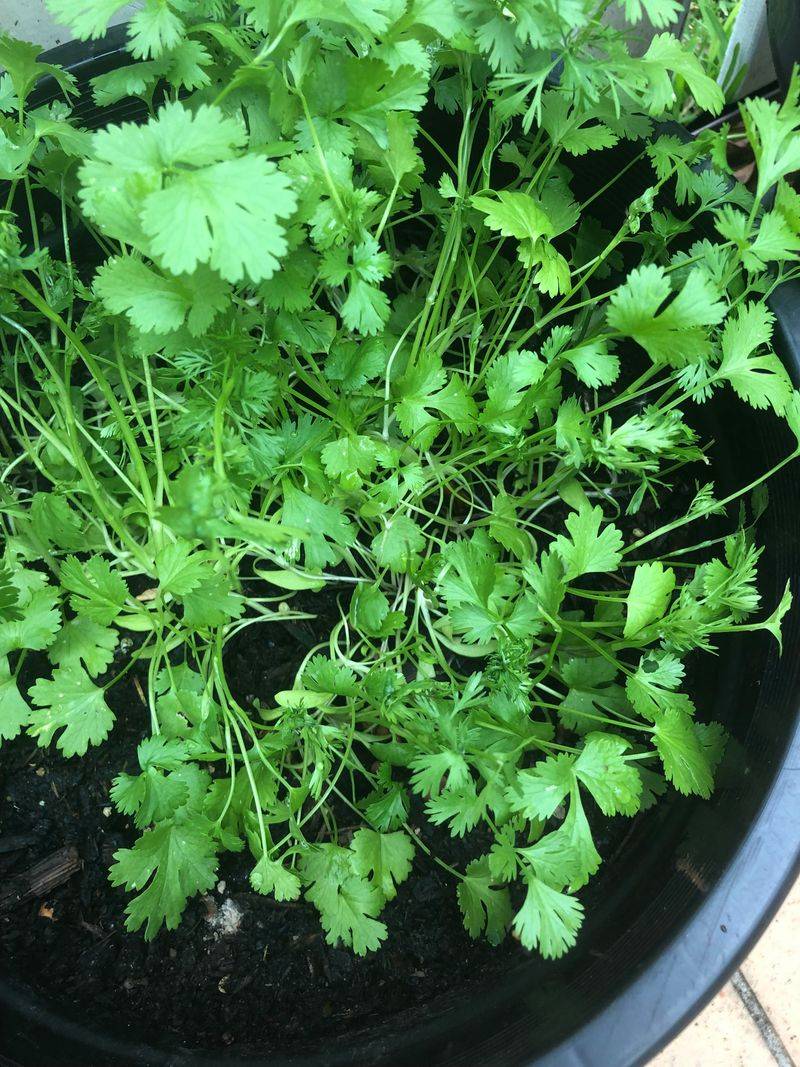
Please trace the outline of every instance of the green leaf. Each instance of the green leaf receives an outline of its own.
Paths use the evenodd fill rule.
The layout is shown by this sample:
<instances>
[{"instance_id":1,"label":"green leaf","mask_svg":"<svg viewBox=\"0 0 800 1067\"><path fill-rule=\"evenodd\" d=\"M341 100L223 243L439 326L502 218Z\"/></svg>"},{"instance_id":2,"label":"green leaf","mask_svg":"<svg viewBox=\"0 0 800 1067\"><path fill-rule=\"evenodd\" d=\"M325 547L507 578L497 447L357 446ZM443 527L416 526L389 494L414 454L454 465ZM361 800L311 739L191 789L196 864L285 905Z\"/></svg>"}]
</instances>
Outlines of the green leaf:
<instances>
[{"instance_id":1,"label":"green leaf","mask_svg":"<svg viewBox=\"0 0 800 1067\"><path fill-rule=\"evenodd\" d=\"M29 515L33 531L42 544L50 544L59 549L74 551L85 549L87 539L86 532L79 516L64 497L52 493L38 492L33 496Z\"/></svg>"},{"instance_id":2,"label":"green leaf","mask_svg":"<svg viewBox=\"0 0 800 1067\"><path fill-rule=\"evenodd\" d=\"M357 858L354 852L333 844L314 846L302 860L303 879L308 886L305 896L317 908L327 941L334 945L341 941L358 955L377 950L387 933L385 925L375 918L383 907L384 899L379 889L358 874L355 869Z\"/></svg>"},{"instance_id":3,"label":"green leaf","mask_svg":"<svg viewBox=\"0 0 800 1067\"><path fill-rule=\"evenodd\" d=\"M132 324L142 332L166 333L178 330L185 322L193 335L199 335L206 331L218 313L229 302L229 288L211 270L199 269L192 275L173 277L156 272L130 255L108 260L98 271L95 281L95 290L109 311L115 314L126 313Z\"/></svg>"},{"instance_id":4,"label":"green leaf","mask_svg":"<svg viewBox=\"0 0 800 1067\"><path fill-rule=\"evenodd\" d=\"M553 542L553 546L563 562L567 580L589 573L614 572L620 564L623 545L622 535L614 525L607 525L600 534L603 517L601 506L582 505L578 512L573 512L564 520L570 536L558 535Z\"/></svg>"},{"instance_id":5,"label":"green leaf","mask_svg":"<svg viewBox=\"0 0 800 1067\"><path fill-rule=\"evenodd\" d=\"M383 373L387 360L387 353L383 337L361 341L339 341L332 347L325 363L325 375L327 379L340 385L342 392L347 393L352 392Z\"/></svg>"},{"instance_id":6,"label":"green leaf","mask_svg":"<svg viewBox=\"0 0 800 1067\"><path fill-rule=\"evenodd\" d=\"M424 355L397 381L394 391L399 400L394 411L401 430L420 449L428 448L446 424L450 423L462 433L469 432L474 425L477 409L474 401L467 391L464 381L457 375L447 375L439 357Z\"/></svg>"},{"instance_id":7,"label":"green leaf","mask_svg":"<svg viewBox=\"0 0 800 1067\"><path fill-rule=\"evenodd\" d=\"M48 652L49 659L55 664L64 667L80 667L81 662L90 676L94 677L106 671L112 662L118 641L118 632L100 625L88 618L79 617L66 622L58 633Z\"/></svg>"},{"instance_id":8,"label":"green leaf","mask_svg":"<svg viewBox=\"0 0 800 1067\"><path fill-rule=\"evenodd\" d=\"M355 856L353 868L357 874L379 890L386 901L394 899L397 892L396 886L407 879L410 873L415 850L413 842L407 834L401 831L390 833L378 833L371 829L363 828L354 833L350 846Z\"/></svg>"},{"instance_id":9,"label":"green leaf","mask_svg":"<svg viewBox=\"0 0 800 1067\"><path fill-rule=\"evenodd\" d=\"M534 241L540 238L554 235L555 229L540 200L526 193L511 191L500 191L495 199L481 195L472 196L471 200L472 206L484 214L486 225L506 237Z\"/></svg>"},{"instance_id":10,"label":"green leaf","mask_svg":"<svg viewBox=\"0 0 800 1067\"><path fill-rule=\"evenodd\" d=\"M371 547L379 566L386 567L395 572L405 572L412 566L417 555L425 546L425 536L415 522L408 515L396 514L386 520L383 530L373 539Z\"/></svg>"},{"instance_id":11,"label":"green leaf","mask_svg":"<svg viewBox=\"0 0 800 1067\"><path fill-rule=\"evenodd\" d=\"M486 814L487 800L485 792L477 793L474 784L468 784L464 789L443 791L438 797L433 797L427 801L425 808L429 820L435 825L449 824L450 833L454 836L463 836L474 829Z\"/></svg>"},{"instance_id":12,"label":"green leaf","mask_svg":"<svg viewBox=\"0 0 800 1067\"><path fill-rule=\"evenodd\" d=\"M800 77L795 69L788 90L781 105L765 98L753 97L744 102L742 113L746 131L756 158L758 173L756 196L760 201L778 180L800 170Z\"/></svg>"},{"instance_id":13,"label":"green leaf","mask_svg":"<svg viewBox=\"0 0 800 1067\"><path fill-rule=\"evenodd\" d=\"M633 579L626 603L626 618L624 630L624 637L631 637L636 635L647 626L663 617L667 610L675 584L675 574L672 568L665 568L660 561L636 565Z\"/></svg>"},{"instance_id":14,"label":"green leaf","mask_svg":"<svg viewBox=\"0 0 800 1067\"><path fill-rule=\"evenodd\" d=\"M641 21L645 17L657 28L663 28L677 21L684 10L683 4L678 0L618 0L623 7L627 21L634 23Z\"/></svg>"},{"instance_id":15,"label":"green leaf","mask_svg":"<svg viewBox=\"0 0 800 1067\"><path fill-rule=\"evenodd\" d=\"M341 437L325 446L321 454L326 473L332 478L338 478L347 489L356 489L364 478L375 472L380 462L387 460L388 450L383 442L364 435Z\"/></svg>"},{"instance_id":16,"label":"green leaf","mask_svg":"<svg viewBox=\"0 0 800 1067\"><path fill-rule=\"evenodd\" d=\"M592 733L587 735L585 744L574 764L574 774L592 795L603 813L608 816L619 814L632 815L639 811L642 786L636 767L625 760L624 754L630 747L629 741L614 734Z\"/></svg>"},{"instance_id":17,"label":"green leaf","mask_svg":"<svg viewBox=\"0 0 800 1067\"><path fill-rule=\"evenodd\" d=\"M668 109L676 97L666 71L678 73L686 82L699 108L717 115L722 110L725 100L724 94L720 86L704 72L699 60L687 50L675 36L669 33L662 33L653 38L642 59L642 64L650 79L649 107L651 114L657 114Z\"/></svg>"},{"instance_id":18,"label":"green leaf","mask_svg":"<svg viewBox=\"0 0 800 1067\"><path fill-rule=\"evenodd\" d=\"M567 753L562 753L539 760L533 768L519 771L514 783L507 791L506 798L514 810L519 811L527 818L545 820L551 817L568 795L575 781L575 757Z\"/></svg>"},{"instance_id":19,"label":"green leaf","mask_svg":"<svg viewBox=\"0 0 800 1067\"><path fill-rule=\"evenodd\" d=\"M521 943L530 950L537 949L545 959L558 958L574 945L583 919L583 907L577 899L553 888L532 874L525 877L527 893L522 907L514 917L512 926Z\"/></svg>"},{"instance_id":20,"label":"green leaf","mask_svg":"<svg viewBox=\"0 0 800 1067\"><path fill-rule=\"evenodd\" d=\"M563 352L562 357L570 362L578 379L585 384L593 388L605 385L610 385L619 377L620 365L619 357L609 350L609 341L605 338L596 338Z\"/></svg>"},{"instance_id":21,"label":"green leaf","mask_svg":"<svg viewBox=\"0 0 800 1067\"><path fill-rule=\"evenodd\" d=\"M781 624L784 617L791 609L793 602L793 597L790 585L788 578L785 587L779 602L772 614L760 625L765 629L769 631L775 638L778 644L780 654L783 652Z\"/></svg>"},{"instance_id":22,"label":"green leaf","mask_svg":"<svg viewBox=\"0 0 800 1067\"><path fill-rule=\"evenodd\" d=\"M345 549L354 543L355 535L349 520L337 504L324 502L287 484L284 493L282 523L293 531L300 531L300 539L304 548L306 566L313 570L322 570L326 565L339 563Z\"/></svg>"},{"instance_id":23,"label":"green leaf","mask_svg":"<svg viewBox=\"0 0 800 1067\"><path fill-rule=\"evenodd\" d=\"M31 724L28 731L42 747L49 745L57 731L61 731L56 745L66 757L83 756L90 745L97 745L106 739L116 718L106 703L104 689L96 687L80 666L64 666L54 669L52 680L40 678L30 690L30 697L35 707L31 714Z\"/></svg>"},{"instance_id":24,"label":"green leaf","mask_svg":"<svg viewBox=\"0 0 800 1067\"><path fill-rule=\"evenodd\" d=\"M721 322L726 310L708 275L700 269L694 269L688 275L681 291L660 311L671 292L669 277L662 266L650 264L631 271L626 282L611 295L607 319L612 329L635 340L644 348L655 363L665 363L681 367L709 354L711 349L707 328Z\"/></svg>"},{"instance_id":25,"label":"green leaf","mask_svg":"<svg viewBox=\"0 0 800 1067\"><path fill-rule=\"evenodd\" d=\"M113 572L108 562L100 556L92 556L83 563L74 556L68 556L62 566L59 575L62 587L71 593L70 604L78 615L102 626L108 626L118 615L124 606L128 593L127 585L123 579Z\"/></svg>"},{"instance_id":26,"label":"green leaf","mask_svg":"<svg viewBox=\"0 0 800 1067\"><path fill-rule=\"evenodd\" d=\"M47 0L47 6L50 12L57 21L70 27L75 37L81 40L103 37L114 14L124 6L121 0Z\"/></svg>"},{"instance_id":27,"label":"green leaf","mask_svg":"<svg viewBox=\"0 0 800 1067\"><path fill-rule=\"evenodd\" d=\"M278 171L274 163L256 154L235 156L245 139L244 128L214 107L202 105L194 112L174 101L166 105L144 125L111 126L94 135L94 156L80 168L81 200L86 213L107 232L147 253L173 275L193 274L199 264L207 264L228 282L237 282L248 276L254 282L271 277L287 248L283 226L277 221L291 216L297 203L286 176ZM149 282L148 305L142 296L132 313L146 322L177 315L175 293L171 292L169 309L165 293L159 303L155 283ZM121 306L123 283L113 276L102 283L114 301ZM214 303L222 302L220 285L199 298L203 302L215 291ZM199 307L196 316L210 313Z\"/></svg>"},{"instance_id":28,"label":"green leaf","mask_svg":"<svg viewBox=\"0 0 800 1067\"><path fill-rule=\"evenodd\" d=\"M155 560L156 574L162 591L180 597L184 596L194 591L208 574L208 562L210 558L207 552L196 551L191 543L179 540L165 545L156 555Z\"/></svg>"},{"instance_id":29,"label":"green leaf","mask_svg":"<svg viewBox=\"0 0 800 1067\"><path fill-rule=\"evenodd\" d=\"M350 613L353 624L360 632L370 636L385 636L398 628L405 616L398 612L390 612L389 600L379 587L359 583L351 601Z\"/></svg>"},{"instance_id":30,"label":"green leaf","mask_svg":"<svg viewBox=\"0 0 800 1067\"><path fill-rule=\"evenodd\" d=\"M291 216L296 204L286 179L271 162L255 155L218 163L177 177L165 188L149 195L144 203L141 218L143 228L150 238L151 251L171 273L179 275L193 272L199 263L207 263L229 282L240 282L245 276L256 282L273 276L286 249L284 232L277 219Z\"/></svg>"},{"instance_id":31,"label":"green leaf","mask_svg":"<svg viewBox=\"0 0 800 1067\"><path fill-rule=\"evenodd\" d=\"M457 790L465 786L470 780L469 766L460 754L449 751L416 755L410 765L413 771L411 785L415 792L427 796L437 796L444 790Z\"/></svg>"},{"instance_id":32,"label":"green leaf","mask_svg":"<svg viewBox=\"0 0 800 1067\"><path fill-rule=\"evenodd\" d=\"M530 558L532 550L531 539L524 530L520 528L514 498L505 493L499 493L493 498L491 516L488 528L489 533L493 540L502 545L518 559L523 561Z\"/></svg>"},{"instance_id":33,"label":"green leaf","mask_svg":"<svg viewBox=\"0 0 800 1067\"><path fill-rule=\"evenodd\" d=\"M251 872L249 880L252 887L255 891L263 895L273 895L276 901L280 902L291 901L298 899L301 891L301 882L295 873L287 869L280 861L270 859L268 855L262 855Z\"/></svg>"},{"instance_id":34,"label":"green leaf","mask_svg":"<svg viewBox=\"0 0 800 1067\"><path fill-rule=\"evenodd\" d=\"M318 692L341 696L354 697L358 696L360 690L356 675L352 669L342 664L335 663L322 654L317 654L310 659L304 668L302 674L303 683L307 688Z\"/></svg>"},{"instance_id":35,"label":"green leaf","mask_svg":"<svg viewBox=\"0 0 800 1067\"><path fill-rule=\"evenodd\" d=\"M61 618L59 611L55 606L57 598L56 591L50 586L45 585L21 596L19 602L19 613L22 618L0 621L0 655L5 655L10 651L25 649L40 651L51 645L60 626ZM14 575L15 585L18 576Z\"/></svg>"},{"instance_id":36,"label":"green leaf","mask_svg":"<svg viewBox=\"0 0 800 1067\"><path fill-rule=\"evenodd\" d=\"M654 742L662 761L665 775L678 791L685 794L695 794L707 799L713 788L713 778L707 754L701 742L696 725L685 711L669 707L655 716Z\"/></svg>"},{"instance_id":37,"label":"green leaf","mask_svg":"<svg viewBox=\"0 0 800 1067\"><path fill-rule=\"evenodd\" d=\"M11 569L6 565L0 563L0 623L5 622L19 621L22 617L18 607L19 597L19 591L13 583Z\"/></svg>"},{"instance_id":38,"label":"green leaf","mask_svg":"<svg viewBox=\"0 0 800 1067\"><path fill-rule=\"evenodd\" d=\"M184 613L183 617L185 625L192 629L207 629L221 626L233 619L237 618L244 612L244 604L241 596L234 591L230 579L221 574L214 574L204 580L183 596Z\"/></svg>"},{"instance_id":39,"label":"green leaf","mask_svg":"<svg viewBox=\"0 0 800 1067\"><path fill-rule=\"evenodd\" d=\"M10 740L17 736L30 720L31 712L26 702L19 692L16 679L10 671L7 657L3 656L0 660L0 740Z\"/></svg>"},{"instance_id":40,"label":"green leaf","mask_svg":"<svg viewBox=\"0 0 800 1067\"><path fill-rule=\"evenodd\" d=\"M161 56L165 51L178 45L185 31L184 23L164 0L154 3L150 0L144 7L133 12L128 23L129 50L136 59L144 59Z\"/></svg>"},{"instance_id":41,"label":"green leaf","mask_svg":"<svg viewBox=\"0 0 800 1067\"><path fill-rule=\"evenodd\" d=\"M464 876L458 885L457 894L465 928L470 936L475 939L483 933L492 944L498 944L504 938L512 916L512 911L508 890L504 887L495 887L493 878L490 872L487 856L473 861L468 865Z\"/></svg>"},{"instance_id":42,"label":"green leaf","mask_svg":"<svg viewBox=\"0 0 800 1067\"><path fill-rule=\"evenodd\" d=\"M792 396L791 383L785 368L772 352L756 356L757 349L770 343L774 318L763 302L741 305L727 320L722 332L722 359L714 376L715 380L727 380L741 398L757 409L771 408L780 416L785 410Z\"/></svg>"},{"instance_id":43,"label":"green leaf","mask_svg":"<svg viewBox=\"0 0 800 1067\"><path fill-rule=\"evenodd\" d=\"M517 436L530 421L535 405L530 402L533 391L531 387L540 381L545 371L545 366L532 352L525 350L513 350L492 362L486 374L486 389L487 397L480 415L480 423L493 433L511 437Z\"/></svg>"},{"instance_id":44,"label":"green leaf","mask_svg":"<svg viewBox=\"0 0 800 1067\"><path fill-rule=\"evenodd\" d=\"M65 94L75 92L75 79L70 73L53 64L39 62L39 57L43 50L41 45L15 39L6 33L0 33L0 65L10 77L20 108L24 105L25 101L38 80L48 75L54 79ZM95 4L103 0L94 0Z\"/></svg>"},{"instance_id":45,"label":"green leaf","mask_svg":"<svg viewBox=\"0 0 800 1067\"><path fill-rule=\"evenodd\" d=\"M179 923L189 897L210 890L216 882L217 857L211 822L195 814L188 818L177 818L164 821L138 838L133 848L118 850L114 855L115 861L110 870L110 878L113 885L124 885L128 891L136 891L137 895L127 906L127 929L134 932L145 925L145 940L152 940L164 923L171 930Z\"/></svg>"}]
</instances>

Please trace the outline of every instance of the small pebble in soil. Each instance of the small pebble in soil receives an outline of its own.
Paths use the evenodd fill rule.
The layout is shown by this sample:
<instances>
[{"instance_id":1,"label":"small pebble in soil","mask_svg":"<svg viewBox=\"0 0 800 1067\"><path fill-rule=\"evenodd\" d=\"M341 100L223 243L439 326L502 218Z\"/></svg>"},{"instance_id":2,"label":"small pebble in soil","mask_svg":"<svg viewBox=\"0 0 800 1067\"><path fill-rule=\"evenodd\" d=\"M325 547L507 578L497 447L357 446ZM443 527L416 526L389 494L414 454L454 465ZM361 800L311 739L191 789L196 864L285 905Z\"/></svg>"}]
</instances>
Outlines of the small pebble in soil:
<instances>
[{"instance_id":1,"label":"small pebble in soil","mask_svg":"<svg viewBox=\"0 0 800 1067\"><path fill-rule=\"evenodd\" d=\"M226 898L217 910L208 916L207 920L211 933L215 940L225 937L231 937L237 933L241 925L243 912L231 898Z\"/></svg>"}]
</instances>

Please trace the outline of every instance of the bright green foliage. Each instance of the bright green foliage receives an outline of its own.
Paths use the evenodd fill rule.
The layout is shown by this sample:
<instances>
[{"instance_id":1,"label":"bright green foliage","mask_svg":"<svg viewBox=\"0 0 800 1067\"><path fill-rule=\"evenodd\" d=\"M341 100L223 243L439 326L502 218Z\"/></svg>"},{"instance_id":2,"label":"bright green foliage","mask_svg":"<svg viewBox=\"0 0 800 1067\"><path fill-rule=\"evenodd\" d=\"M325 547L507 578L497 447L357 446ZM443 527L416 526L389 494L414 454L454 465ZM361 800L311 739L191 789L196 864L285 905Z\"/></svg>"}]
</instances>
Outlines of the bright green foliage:
<instances>
[{"instance_id":1,"label":"bright green foliage","mask_svg":"<svg viewBox=\"0 0 800 1067\"><path fill-rule=\"evenodd\" d=\"M195 812L163 821L139 838L133 848L118 850L111 871L112 885L122 885L138 894L127 907L127 929L136 931L145 924L145 936L152 939L164 922L169 930L178 924L188 898L196 893L208 891L215 884L217 863L215 842L211 836L211 824Z\"/></svg>"},{"instance_id":2,"label":"bright green foliage","mask_svg":"<svg viewBox=\"0 0 800 1067\"><path fill-rule=\"evenodd\" d=\"M526 879L527 893L523 904L513 921L513 928L523 945L530 949L538 949L544 958L554 958L560 956L570 947L574 945L583 915L583 908L579 901L566 893L558 891L546 882L530 874Z\"/></svg>"},{"instance_id":3,"label":"bright green foliage","mask_svg":"<svg viewBox=\"0 0 800 1067\"><path fill-rule=\"evenodd\" d=\"M3 657L0 661L0 740L10 740L17 736L25 725L30 722L30 710L25 700L20 693L15 678L11 675L7 658Z\"/></svg>"},{"instance_id":4,"label":"bright green foliage","mask_svg":"<svg viewBox=\"0 0 800 1067\"><path fill-rule=\"evenodd\" d=\"M83 755L89 746L98 744L106 738L114 722L114 715L107 705L103 690L95 686L80 666L61 666L54 670L52 680L40 679L31 689L31 700L35 707L31 713L29 733L43 746L48 745L58 732L57 746L66 756Z\"/></svg>"},{"instance_id":5,"label":"bright green foliage","mask_svg":"<svg viewBox=\"0 0 800 1067\"><path fill-rule=\"evenodd\" d=\"M634 636L650 624L662 618L665 613L675 586L675 571L669 567L665 568L658 560L652 563L641 564L636 567L627 600L624 634L625 638Z\"/></svg>"},{"instance_id":6,"label":"bright green foliage","mask_svg":"<svg viewBox=\"0 0 800 1067\"><path fill-rule=\"evenodd\" d=\"M568 516L565 523L570 536L560 535L554 540L554 547L564 564L567 579L590 573L612 571L616 570L621 558L622 536L613 525L607 526L600 532L603 516L600 506L590 507L585 503L579 511Z\"/></svg>"},{"instance_id":7,"label":"bright green foliage","mask_svg":"<svg viewBox=\"0 0 800 1067\"><path fill-rule=\"evenodd\" d=\"M111 664L118 641L118 634L114 629L100 625L88 618L79 616L65 623L56 636L49 650L49 657L54 664L66 667L77 667L82 663L90 675L94 677L106 671Z\"/></svg>"},{"instance_id":8,"label":"bright green foliage","mask_svg":"<svg viewBox=\"0 0 800 1067\"><path fill-rule=\"evenodd\" d=\"M327 0L142 0L127 26L128 61L91 84L98 108L119 104L133 120L82 129L71 77L42 62L37 47L0 37L0 181L15 184L0 220L0 388L3 554L0 564L0 740L23 734L77 757L104 740L134 690L150 717L135 757L114 775L110 799L131 824L131 845L117 852L110 878L129 892L128 927L153 937L225 871L226 852L247 850L252 891L317 910L327 940L365 955L391 936L382 912L428 862L447 870L468 934L498 942L511 930L525 948L553 959L577 941L584 910L578 895L606 858L592 831L604 818L633 817L677 793L709 796L726 735L693 700L684 660L715 652L728 633L763 629L780 644L792 592L775 601L759 585L764 480L715 493L715 456L697 428L696 405L724 400L752 420L786 421L798 442L775 470L800 452L800 399L773 349L772 290L800 273L800 199L786 178L800 167L800 79L783 102L751 101L742 109L758 169L754 195L730 179L725 133L663 134L661 121L723 106L716 73L666 31L639 56L594 0ZM273 668L269 632L297 639L288 679L248 695L234 672L244 653ZM49 0L53 13L83 39L100 37L119 6L114 0ZM680 12L678 0L619 0L625 16L667 30ZM618 143L637 164L614 173ZM31 92L49 86L50 102L32 107ZM456 866L442 836L461 837Z\"/></svg>"}]
</instances>

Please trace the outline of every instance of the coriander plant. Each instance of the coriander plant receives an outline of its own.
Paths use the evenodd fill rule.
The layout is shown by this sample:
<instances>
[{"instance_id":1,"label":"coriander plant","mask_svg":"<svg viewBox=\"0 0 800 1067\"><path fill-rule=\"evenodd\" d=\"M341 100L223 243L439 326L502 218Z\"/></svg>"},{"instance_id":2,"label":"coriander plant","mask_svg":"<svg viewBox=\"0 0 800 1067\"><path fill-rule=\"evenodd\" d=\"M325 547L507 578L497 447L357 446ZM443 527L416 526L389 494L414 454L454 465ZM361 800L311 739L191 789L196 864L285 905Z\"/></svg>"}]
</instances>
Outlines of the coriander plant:
<instances>
[{"instance_id":1,"label":"coriander plant","mask_svg":"<svg viewBox=\"0 0 800 1067\"><path fill-rule=\"evenodd\" d=\"M726 392L800 433L800 401L771 346L770 292L800 272L800 197L786 180L800 165L800 77L783 104L752 99L741 110L759 173L752 193L728 176L725 129L690 140L665 123L688 91L701 111L719 111L722 91L668 30L682 6L675 0L623 0L630 33L605 23L606 0L146 0L127 25L127 59L83 90L28 43L0 38L0 176L5 180L0 228L0 434L5 547L0 582L0 738L27 735L78 759L112 731L115 685L133 673L150 715L135 774L120 768L111 796L139 833L117 854L109 876L129 891L128 929L175 927L191 895L209 890L227 851L249 851L255 892L313 903L329 940L365 954L387 937L380 913L425 852L452 876L467 932L499 941L511 927L524 946L557 957L576 941L583 913L579 892L602 863L592 834L604 817L630 818L673 790L708 798L726 737L686 692L685 659L733 631L767 630L777 638L792 596L761 606L752 491L799 454L800 444L755 482L720 495L694 415ZM323 597L338 604L338 620L298 662L294 685L252 703L235 698L226 649L246 629L312 618ZM102 36L117 0L49 0L51 10L83 40ZM631 57L628 40L645 14L661 29L640 59ZM465 866L436 844L448 830L470 850ZM620 162L610 180L578 193L608 156ZM81 126L90 90L102 118L94 133Z\"/></svg>"}]
</instances>

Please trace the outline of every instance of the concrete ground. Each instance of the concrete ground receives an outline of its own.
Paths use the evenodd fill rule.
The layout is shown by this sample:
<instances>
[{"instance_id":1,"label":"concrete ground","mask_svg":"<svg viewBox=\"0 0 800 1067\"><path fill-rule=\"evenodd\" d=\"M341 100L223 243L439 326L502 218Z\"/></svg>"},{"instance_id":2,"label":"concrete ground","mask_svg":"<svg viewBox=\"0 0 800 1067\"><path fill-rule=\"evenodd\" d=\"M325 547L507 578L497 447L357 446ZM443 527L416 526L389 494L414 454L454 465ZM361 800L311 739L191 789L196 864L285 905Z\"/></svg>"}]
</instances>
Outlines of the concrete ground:
<instances>
[{"instance_id":1,"label":"concrete ground","mask_svg":"<svg viewBox=\"0 0 800 1067\"><path fill-rule=\"evenodd\" d=\"M800 880L749 956L711 1003L648 1067L793 1067L800 1064Z\"/></svg>"}]
</instances>

